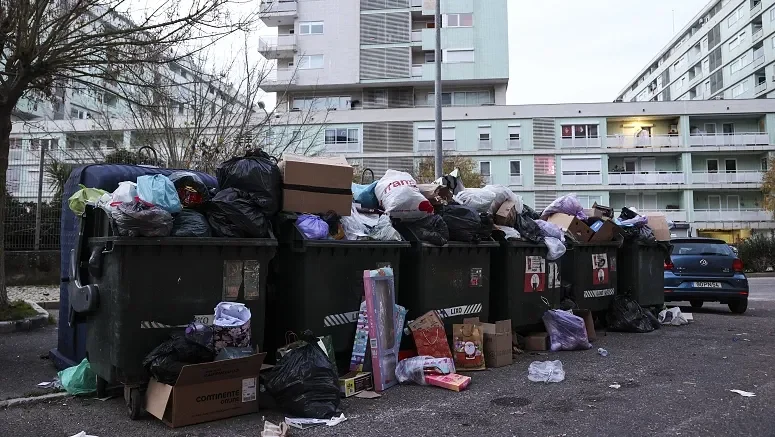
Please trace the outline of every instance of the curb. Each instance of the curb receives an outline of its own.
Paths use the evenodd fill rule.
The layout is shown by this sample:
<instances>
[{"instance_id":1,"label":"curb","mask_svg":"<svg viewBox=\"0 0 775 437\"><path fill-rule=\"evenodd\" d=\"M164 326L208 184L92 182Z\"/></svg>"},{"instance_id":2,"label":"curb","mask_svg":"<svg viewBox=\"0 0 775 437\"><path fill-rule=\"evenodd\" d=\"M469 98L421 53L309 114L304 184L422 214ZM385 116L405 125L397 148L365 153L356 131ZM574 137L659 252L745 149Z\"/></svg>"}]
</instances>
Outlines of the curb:
<instances>
[{"instance_id":1,"label":"curb","mask_svg":"<svg viewBox=\"0 0 775 437\"><path fill-rule=\"evenodd\" d=\"M37 304L41 307L46 310L59 310L60 306L60 302L58 301L46 301L44 302L37 302Z\"/></svg>"},{"instance_id":2,"label":"curb","mask_svg":"<svg viewBox=\"0 0 775 437\"><path fill-rule=\"evenodd\" d=\"M0 401L0 408L8 408L16 406L26 405L33 404L45 401L54 399L63 398L70 395L66 392L59 392L33 397L19 398Z\"/></svg>"},{"instance_id":3,"label":"curb","mask_svg":"<svg viewBox=\"0 0 775 437\"><path fill-rule=\"evenodd\" d=\"M775 272L762 272L760 273L746 273L747 278L768 278L775 277Z\"/></svg>"},{"instance_id":4,"label":"curb","mask_svg":"<svg viewBox=\"0 0 775 437\"><path fill-rule=\"evenodd\" d=\"M21 320L13 321L6 321L0 322L0 333L9 333L27 331L40 328L46 325L48 321L49 313L38 304L28 300L24 300L39 314L35 316Z\"/></svg>"}]
</instances>

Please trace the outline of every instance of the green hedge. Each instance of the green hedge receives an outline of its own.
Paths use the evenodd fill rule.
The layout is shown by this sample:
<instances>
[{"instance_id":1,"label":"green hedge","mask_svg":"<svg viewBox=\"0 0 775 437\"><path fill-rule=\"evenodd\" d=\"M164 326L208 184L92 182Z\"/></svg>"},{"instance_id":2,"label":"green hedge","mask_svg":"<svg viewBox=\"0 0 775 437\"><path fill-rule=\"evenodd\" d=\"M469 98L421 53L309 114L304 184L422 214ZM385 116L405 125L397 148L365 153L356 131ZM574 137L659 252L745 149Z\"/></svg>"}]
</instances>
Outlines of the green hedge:
<instances>
[{"instance_id":1,"label":"green hedge","mask_svg":"<svg viewBox=\"0 0 775 437\"><path fill-rule=\"evenodd\" d=\"M744 262L746 270L751 270L755 272L762 272L766 271L768 267L775 267L775 237L760 235L755 235L739 244L738 247L740 259Z\"/></svg>"}]
</instances>

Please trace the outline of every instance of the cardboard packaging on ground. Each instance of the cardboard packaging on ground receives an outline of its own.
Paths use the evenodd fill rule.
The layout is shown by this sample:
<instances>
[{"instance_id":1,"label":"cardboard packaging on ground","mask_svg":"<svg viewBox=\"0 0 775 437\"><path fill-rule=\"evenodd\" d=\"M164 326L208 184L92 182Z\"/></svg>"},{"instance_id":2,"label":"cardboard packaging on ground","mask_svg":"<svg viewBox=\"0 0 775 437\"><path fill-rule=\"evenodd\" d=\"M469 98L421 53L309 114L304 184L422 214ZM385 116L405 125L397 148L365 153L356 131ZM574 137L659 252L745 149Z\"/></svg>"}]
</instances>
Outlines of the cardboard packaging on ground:
<instances>
[{"instance_id":1,"label":"cardboard packaging on ground","mask_svg":"<svg viewBox=\"0 0 775 437\"><path fill-rule=\"evenodd\" d=\"M570 234L579 242L584 243L589 241L593 235L593 231L584 222L573 216L567 214L557 213L548 217L546 221L554 224L561 228L564 231Z\"/></svg>"},{"instance_id":2,"label":"cardboard packaging on ground","mask_svg":"<svg viewBox=\"0 0 775 437\"><path fill-rule=\"evenodd\" d=\"M670 232L665 215L661 213L646 213L645 216L648 220L648 225L651 229L657 241L668 241L672 238Z\"/></svg>"},{"instance_id":3,"label":"cardboard packaging on ground","mask_svg":"<svg viewBox=\"0 0 775 437\"><path fill-rule=\"evenodd\" d=\"M506 366L513 364L512 343L511 320L498 321L494 323L481 323L479 322L479 318L464 319L464 323L479 323L481 325L484 337L484 355L487 368L496 368Z\"/></svg>"},{"instance_id":4,"label":"cardboard packaging on ground","mask_svg":"<svg viewBox=\"0 0 775 437\"><path fill-rule=\"evenodd\" d=\"M589 343L596 340L596 334L593 317L591 311L587 309L573 309L573 314L579 317L581 317L584 321Z\"/></svg>"},{"instance_id":5,"label":"cardboard packaging on ground","mask_svg":"<svg viewBox=\"0 0 775 437\"><path fill-rule=\"evenodd\" d=\"M339 378L340 391L344 397L350 397L367 390L373 389L372 374L369 372L350 372Z\"/></svg>"},{"instance_id":6,"label":"cardboard packaging on ground","mask_svg":"<svg viewBox=\"0 0 775 437\"><path fill-rule=\"evenodd\" d=\"M195 424L257 412L259 408L258 395L258 377L266 354L262 353L248 357L184 366L174 387L151 379L146 394L146 411L171 427L177 427Z\"/></svg>"},{"instance_id":7,"label":"cardboard packaging on ground","mask_svg":"<svg viewBox=\"0 0 775 437\"><path fill-rule=\"evenodd\" d=\"M542 332L538 333L534 333L528 334L525 338L525 351L545 351L549 350L549 334L546 332Z\"/></svg>"},{"instance_id":8,"label":"cardboard packaging on ground","mask_svg":"<svg viewBox=\"0 0 775 437\"><path fill-rule=\"evenodd\" d=\"M466 376L452 373L454 374L442 375L426 375L425 378L428 384L439 387L458 392L467 388L471 381L471 377Z\"/></svg>"},{"instance_id":9,"label":"cardboard packaging on ground","mask_svg":"<svg viewBox=\"0 0 775 437\"><path fill-rule=\"evenodd\" d=\"M309 157L284 153L282 161L278 164L283 176L283 210L288 211L306 213L325 213L332 210L341 216L347 216L351 215L352 199L352 193L351 189L353 170L345 158L341 156L331 157Z\"/></svg>"}]
</instances>

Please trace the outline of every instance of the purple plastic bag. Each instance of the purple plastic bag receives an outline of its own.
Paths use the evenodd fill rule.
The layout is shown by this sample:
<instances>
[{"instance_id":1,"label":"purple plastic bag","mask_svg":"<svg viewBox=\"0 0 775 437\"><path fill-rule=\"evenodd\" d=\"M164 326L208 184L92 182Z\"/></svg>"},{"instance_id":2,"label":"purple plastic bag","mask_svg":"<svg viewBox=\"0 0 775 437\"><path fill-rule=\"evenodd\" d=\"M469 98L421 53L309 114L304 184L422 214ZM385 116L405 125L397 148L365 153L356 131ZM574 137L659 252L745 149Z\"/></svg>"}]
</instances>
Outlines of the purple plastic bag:
<instances>
[{"instance_id":1,"label":"purple plastic bag","mask_svg":"<svg viewBox=\"0 0 775 437\"><path fill-rule=\"evenodd\" d=\"M550 237L555 238L561 241L564 241L564 233L561 228L556 225L552 223L547 222L543 220L535 220L536 224L540 227L542 235L545 237Z\"/></svg>"},{"instance_id":2,"label":"purple plastic bag","mask_svg":"<svg viewBox=\"0 0 775 437\"><path fill-rule=\"evenodd\" d=\"M544 220L553 214L560 213L566 214L577 217L581 220L585 220L589 217L584 213L583 208L575 193L570 193L572 194L565 195L558 198L549 205L543 212L540 219Z\"/></svg>"},{"instance_id":3,"label":"purple plastic bag","mask_svg":"<svg viewBox=\"0 0 775 437\"><path fill-rule=\"evenodd\" d=\"M588 340L585 324L583 319L567 311L557 310L547 310L542 318L545 327L550 337L551 351L572 350L585 350L593 347Z\"/></svg>"},{"instance_id":4,"label":"purple plastic bag","mask_svg":"<svg viewBox=\"0 0 775 437\"><path fill-rule=\"evenodd\" d=\"M296 224L308 239L315 240L323 240L328 238L329 230L328 224L321 218L315 215L302 214L298 217Z\"/></svg>"}]
</instances>

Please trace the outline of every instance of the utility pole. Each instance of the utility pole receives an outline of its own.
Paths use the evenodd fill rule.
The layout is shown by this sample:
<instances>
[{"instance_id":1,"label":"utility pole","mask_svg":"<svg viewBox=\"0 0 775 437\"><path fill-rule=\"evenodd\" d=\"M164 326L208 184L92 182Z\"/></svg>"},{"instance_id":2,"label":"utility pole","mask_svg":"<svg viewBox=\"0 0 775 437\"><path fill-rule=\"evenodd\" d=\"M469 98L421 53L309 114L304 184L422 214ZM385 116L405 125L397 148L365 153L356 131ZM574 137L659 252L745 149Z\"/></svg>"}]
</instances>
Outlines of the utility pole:
<instances>
[{"instance_id":1,"label":"utility pole","mask_svg":"<svg viewBox=\"0 0 775 437\"><path fill-rule=\"evenodd\" d=\"M435 64L436 71L435 82L435 177L439 178L443 176L443 146L442 123L442 85L441 81L442 75L442 70L441 31L442 25L440 0L436 0L435 3Z\"/></svg>"}]
</instances>

